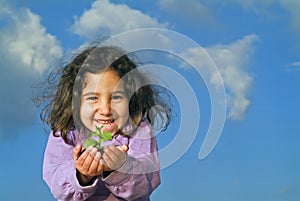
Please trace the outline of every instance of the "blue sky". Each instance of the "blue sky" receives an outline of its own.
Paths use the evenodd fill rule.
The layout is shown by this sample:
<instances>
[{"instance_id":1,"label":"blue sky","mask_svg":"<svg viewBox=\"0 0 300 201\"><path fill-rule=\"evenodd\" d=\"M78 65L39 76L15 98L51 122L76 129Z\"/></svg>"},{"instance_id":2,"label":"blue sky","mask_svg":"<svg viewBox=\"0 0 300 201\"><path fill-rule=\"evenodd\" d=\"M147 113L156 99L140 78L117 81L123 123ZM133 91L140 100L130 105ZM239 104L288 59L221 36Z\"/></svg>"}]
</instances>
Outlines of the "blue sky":
<instances>
[{"instance_id":1,"label":"blue sky","mask_svg":"<svg viewBox=\"0 0 300 201\"><path fill-rule=\"evenodd\" d=\"M300 106L300 13L300 2L296 0L264 0L260 1L250 0L241 1L237 0L185 1L174 0L140 1L87 0L83 1L37 1L29 0L15 1L1 0L0 5L0 88L1 94L0 105L0 155L1 161L0 170L0 200L18 201L23 200L54 200L41 175L43 155L48 135L38 117L38 111L31 102L32 94L31 86L44 78L51 68L59 59L68 57L82 45L100 36L113 35L142 28L159 28L168 29L184 35L199 44L214 61L226 88L227 106L226 120L222 130L221 137L212 152L201 161L198 155L210 122L211 108L208 92L209 88L200 76L190 68L174 65L171 57L165 57L156 52L157 63L170 66L185 78L195 92L200 110L200 124L197 134L183 156L161 171L162 183L152 196L152 200L164 201L169 200L242 201L295 201L300 199ZM174 110L177 114L167 132L157 135L160 149L172 143L180 125L181 116L180 105L174 100ZM189 58L197 60L197 55L189 54ZM213 75L209 81L214 82Z\"/></svg>"}]
</instances>

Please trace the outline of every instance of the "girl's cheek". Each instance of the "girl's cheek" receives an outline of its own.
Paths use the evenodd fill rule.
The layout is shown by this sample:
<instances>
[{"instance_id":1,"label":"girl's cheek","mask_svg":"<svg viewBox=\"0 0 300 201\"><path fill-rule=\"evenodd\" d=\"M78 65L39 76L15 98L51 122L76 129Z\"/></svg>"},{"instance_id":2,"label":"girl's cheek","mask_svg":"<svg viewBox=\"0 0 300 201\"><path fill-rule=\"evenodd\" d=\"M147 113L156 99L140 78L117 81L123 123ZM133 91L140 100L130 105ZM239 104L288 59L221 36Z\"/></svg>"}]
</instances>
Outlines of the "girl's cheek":
<instances>
[{"instance_id":1,"label":"girl's cheek","mask_svg":"<svg viewBox=\"0 0 300 201\"><path fill-rule=\"evenodd\" d=\"M116 103L111 105L111 109L115 111L118 111L118 113L123 114L123 115L128 113L129 115L129 105L128 101L122 101L124 102Z\"/></svg>"},{"instance_id":2,"label":"girl's cheek","mask_svg":"<svg viewBox=\"0 0 300 201\"><path fill-rule=\"evenodd\" d=\"M87 118L92 116L93 114L94 108L88 105L84 104L82 104L80 109L81 117Z\"/></svg>"}]
</instances>

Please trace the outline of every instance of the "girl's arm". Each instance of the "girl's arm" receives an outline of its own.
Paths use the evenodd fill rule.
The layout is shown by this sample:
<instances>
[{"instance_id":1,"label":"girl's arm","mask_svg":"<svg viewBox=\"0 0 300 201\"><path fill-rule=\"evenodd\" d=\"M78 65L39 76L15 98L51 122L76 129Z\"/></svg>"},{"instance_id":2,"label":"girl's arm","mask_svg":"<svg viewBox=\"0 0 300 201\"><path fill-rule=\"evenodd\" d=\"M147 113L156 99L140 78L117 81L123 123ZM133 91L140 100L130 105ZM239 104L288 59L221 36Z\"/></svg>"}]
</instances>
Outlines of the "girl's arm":
<instances>
[{"instance_id":1,"label":"girl's arm","mask_svg":"<svg viewBox=\"0 0 300 201\"><path fill-rule=\"evenodd\" d=\"M128 146L129 147L127 160L123 166L117 170L112 172L106 177L102 179L106 183L106 187L117 197L122 198L126 200L149 200L150 195L154 190L160 183L159 163L157 151L157 142L152 130L147 122L142 122L135 135L130 138Z\"/></svg>"},{"instance_id":2,"label":"girl's arm","mask_svg":"<svg viewBox=\"0 0 300 201\"><path fill-rule=\"evenodd\" d=\"M95 191L97 187L97 180L93 181L90 186L84 186L84 187L80 185L76 176L76 170L74 164L73 154L74 146L66 144L61 137L54 137L52 132L49 137L47 145L44 156L43 171L43 178L49 187L54 197L59 200L74 200L78 201L85 200L92 195Z\"/></svg>"}]
</instances>

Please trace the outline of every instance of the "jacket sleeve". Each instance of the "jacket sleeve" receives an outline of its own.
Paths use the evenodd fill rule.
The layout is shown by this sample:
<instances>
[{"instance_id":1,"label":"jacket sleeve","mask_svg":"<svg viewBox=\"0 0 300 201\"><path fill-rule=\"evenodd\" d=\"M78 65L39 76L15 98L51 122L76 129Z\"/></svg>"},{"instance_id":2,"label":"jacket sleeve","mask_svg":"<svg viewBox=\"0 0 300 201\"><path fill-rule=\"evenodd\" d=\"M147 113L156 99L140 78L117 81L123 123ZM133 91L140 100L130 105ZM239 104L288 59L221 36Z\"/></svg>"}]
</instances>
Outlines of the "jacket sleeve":
<instances>
[{"instance_id":1,"label":"jacket sleeve","mask_svg":"<svg viewBox=\"0 0 300 201\"><path fill-rule=\"evenodd\" d=\"M156 139L152 132L152 130L149 125L144 123L138 130L136 135L130 138L129 143L128 158L125 164L119 169L113 172L102 180L106 183L106 187L117 197L127 200L149 200L150 195L154 190L160 183L159 163L157 149L157 144Z\"/></svg>"},{"instance_id":2,"label":"jacket sleeve","mask_svg":"<svg viewBox=\"0 0 300 201\"><path fill-rule=\"evenodd\" d=\"M49 187L53 196L57 199L66 201L71 200L78 201L85 200L92 195L95 191L97 187L97 178L91 186L80 186L76 176L76 171L73 158L73 152L74 146L65 143L61 137L54 137L51 132L48 141L44 155L43 170L43 178Z\"/></svg>"}]
</instances>

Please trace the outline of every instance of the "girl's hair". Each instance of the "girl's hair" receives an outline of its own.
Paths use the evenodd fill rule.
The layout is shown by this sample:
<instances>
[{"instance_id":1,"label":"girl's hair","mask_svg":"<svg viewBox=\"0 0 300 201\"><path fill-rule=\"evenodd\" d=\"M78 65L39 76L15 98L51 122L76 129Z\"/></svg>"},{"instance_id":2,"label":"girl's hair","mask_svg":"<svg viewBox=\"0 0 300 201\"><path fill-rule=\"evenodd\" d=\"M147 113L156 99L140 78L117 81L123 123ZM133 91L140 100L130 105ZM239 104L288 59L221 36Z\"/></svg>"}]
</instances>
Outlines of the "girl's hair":
<instances>
[{"instance_id":1,"label":"girl's hair","mask_svg":"<svg viewBox=\"0 0 300 201\"><path fill-rule=\"evenodd\" d=\"M93 73L94 74L109 70L116 72L123 80L125 84L126 93L131 95L129 103L129 114L133 124L138 125L145 117L153 126L155 122L159 122L159 128L165 130L170 122L170 114L171 110L167 100L165 98L168 93L165 89L156 85L149 85L149 78L138 70L137 65L133 60L129 58L125 51L118 47L114 46L93 46L87 48L79 53L71 62L64 67L55 93L51 98L49 103L43 108L40 114L41 120L50 126L54 133L60 131L63 139L67 142L68 140L68 132L76 126L76 129L82 129L84 127L80 119L80 105L82 89L85 87L85 81L84 77L87 72ZM48 81L51 80L51 73L48 79Z\"/></svg>"}]
</instances>

